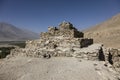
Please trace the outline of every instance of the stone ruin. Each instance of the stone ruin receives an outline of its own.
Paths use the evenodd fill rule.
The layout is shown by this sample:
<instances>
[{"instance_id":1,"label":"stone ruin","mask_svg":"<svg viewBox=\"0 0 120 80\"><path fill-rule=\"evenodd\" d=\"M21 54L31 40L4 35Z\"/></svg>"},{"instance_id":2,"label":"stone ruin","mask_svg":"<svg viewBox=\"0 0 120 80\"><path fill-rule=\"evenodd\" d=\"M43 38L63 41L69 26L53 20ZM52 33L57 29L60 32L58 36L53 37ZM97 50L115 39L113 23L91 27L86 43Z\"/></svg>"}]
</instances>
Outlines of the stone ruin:
<instances>
[{"instance_id":1,"label":"stone ruin","mask_svg":"<svg viewBox=\"0 0 120 80\"><path fill-rule=\"evenodd\" d=\"M25 48L16 48L12 50L11 49L11 54L8 56L6 57L9 58L19 56L29 57L44 58L57 57L74 57L78 59L78 61L82 61L83 59L88 60L95 60L104 61L108 63L106 64L105 62L105 66L109 67L109 62L112 66L113 69L113 66L115 70L119 72L120 72L120 50L116 49L108 49L104 48L102 44L93 44L93 39L85 38L84 37L84 33L77 30L71 23L67 22L63 22L57 27L50 27L48 28L48 32L41 33L40 35L40 39L36 40L26 41L26 45ZM93 65L97 65L96 63ZM98 70L100 69L98 68L97 68Z\"/></svg>"},{"instance_id":2,"label":"stone ruin","mask_svg":"<svg viewBox=\"0 0 120 80\"><path fill-rule=\"evenodd\" d=\"M63 22L57 27L50 27L48 28L48 32L42 32L40 35L40 39L36 40L26 41L26 47L24 48L17 48L12 50L11 53L12 56L19 56L17 55L21 56L36 57L43 57L44 54L49 54L51 56L74 56L74 55L76 51L88 46L92 44L93 44L93 39L84 38L84 33L79 31L69 22Z\"/></svg>"},{"instance_id":3,"label":"stone ruin","mask_svg":"<svg viewBox=\"0 0 120 80\"><path fill-rule=\"evenodd\" d=\"M113 49L108 49L108 52L106 53L107 57L106 56L107 60L105 61L108 61L112 66L113 64L113 68L114 67L116 71L120 72L120 49L115 49L111 48Z\"/></svg>"},{"instance_id":4,"label":"stone ruin","mask_svg":"<svg viewBox=\"0 0 120 80\"><path fill-rule=\"evenodd\" d=\"M93 39L88 38L84 38L84 33L79 31L69 22L63 22L57 27L50 27L48 28L48 32L42 32L40 35L40 39L36 40L26 41L26 47L24 48L16 48L12 50L11 49L11 53L8 57L8 58L18 56L30 57L45 58L65 56L68 57L75 57L79 59L94 60L104 61L110 63L116 70L120 72L120 50L116 49L111 49L111 50L104 48L102 44L93 44Z\"/></svg>"},{"instance_id":5,"label":"stone ruin","mask_svg":"<svg viewBox=\"0 0 120 80\"><path fill-rule=\"evenodd\" d=\"M83 33L79 31L74 27L73 26L70 22L64 22L60 24L59 27L60 28L54 27L50 27L48 28L48 32L45 32L40 34L40 39L41 37L42 43L44 43L45 44L47 40L48 45L44 46L44 47L48 46L46 47L50 48L50 46L53 46L54 49L55 45L57 47L61 47L59 46L64 47L80 47L78 48L82 47L86 47L91 44L93 43L93 39L87 39L83 38L84 34ZM72 44L74 45L71 45Z\"/></svg>"}]
</instances>

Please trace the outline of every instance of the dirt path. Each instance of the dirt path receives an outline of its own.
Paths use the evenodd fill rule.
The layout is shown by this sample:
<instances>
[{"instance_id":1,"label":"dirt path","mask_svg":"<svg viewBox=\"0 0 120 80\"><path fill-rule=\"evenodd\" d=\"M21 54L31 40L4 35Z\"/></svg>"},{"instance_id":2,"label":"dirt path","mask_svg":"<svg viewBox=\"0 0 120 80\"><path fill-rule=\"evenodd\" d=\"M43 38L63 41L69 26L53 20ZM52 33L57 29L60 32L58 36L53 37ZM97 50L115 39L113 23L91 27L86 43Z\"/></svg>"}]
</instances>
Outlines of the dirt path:
<instances>
[{"instance_id":1,"label":"dirt path","mask_svg":"<svg viewBox=\"0 0 120 80\"><path fill-rule=\"evenodd\" d=\"M67 57L59 57L47 59L37 58L29 58L15 57L17 58L12 58L8 60L5 60L0 62L0 80L118 80L116 79L115 78L114 71L107 70L109 69L103 65L103 62L91 61L83 61L85 60L80 61L75 58Z\"/></svg>"}]
</instances>

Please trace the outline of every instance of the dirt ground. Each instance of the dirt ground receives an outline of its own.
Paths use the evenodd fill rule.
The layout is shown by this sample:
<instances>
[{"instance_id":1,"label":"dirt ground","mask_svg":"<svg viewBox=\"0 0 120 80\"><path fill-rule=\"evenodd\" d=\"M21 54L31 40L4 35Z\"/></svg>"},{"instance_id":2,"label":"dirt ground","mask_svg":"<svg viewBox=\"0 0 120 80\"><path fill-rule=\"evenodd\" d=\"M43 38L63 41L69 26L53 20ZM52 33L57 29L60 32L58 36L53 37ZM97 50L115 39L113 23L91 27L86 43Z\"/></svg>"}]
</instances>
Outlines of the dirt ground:
<instances>
[{"instance_id":1,"label":"dirt ground","mask_svg":"<svg viewBox=\"0 0 120 80\"><path fill-rule=\"evenodd\" d=\"M118 80L117 76L116 78L117 73L113 70L112 69L105 66L104 67L104 62L94 61L79 60L79 59L71 57L53 57L49 59L37 58L33 58L17 57L13 57L15 58L0 60L0 80Z\"/></svg>"}]
</instances>

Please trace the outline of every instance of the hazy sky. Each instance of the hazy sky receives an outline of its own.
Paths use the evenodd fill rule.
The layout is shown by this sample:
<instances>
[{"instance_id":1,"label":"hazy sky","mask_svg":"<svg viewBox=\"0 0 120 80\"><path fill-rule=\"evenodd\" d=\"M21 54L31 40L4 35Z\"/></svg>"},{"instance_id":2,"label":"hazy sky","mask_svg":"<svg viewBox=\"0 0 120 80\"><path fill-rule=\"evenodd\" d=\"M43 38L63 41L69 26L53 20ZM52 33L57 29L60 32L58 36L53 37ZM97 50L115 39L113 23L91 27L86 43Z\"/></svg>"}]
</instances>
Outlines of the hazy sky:
<instances>
[{"instance_id":1,"label":"hazy sky","mask_svg":"<svg viewBox=\"0 0 120 80\"><path fill-rule=\"evenodd\" d=\"M120 0L0 0L0 22L5 22L10 23L16 26L21 28L25 28L33 31L36 32L46 31L48 26L57 26L60 22L64 21L68 21L73 23L74 26L80 30L84 29L89 27L100 23L112 17L112 16L117 14L120 13Z\"/></svg>"}]
</instances>

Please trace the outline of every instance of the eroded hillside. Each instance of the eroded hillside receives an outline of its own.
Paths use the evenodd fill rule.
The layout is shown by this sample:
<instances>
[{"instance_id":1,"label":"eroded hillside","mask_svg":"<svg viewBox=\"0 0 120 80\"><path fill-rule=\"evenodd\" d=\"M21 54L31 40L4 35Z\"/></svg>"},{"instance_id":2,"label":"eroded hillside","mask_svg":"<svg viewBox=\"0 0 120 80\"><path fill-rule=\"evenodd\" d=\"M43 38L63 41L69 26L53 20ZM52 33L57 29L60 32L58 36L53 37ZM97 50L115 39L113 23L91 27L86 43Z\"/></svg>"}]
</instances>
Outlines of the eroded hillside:
<instances>
[{"instance_id":1,"label":"eroded hillside","mask_svg":"<svg viewBox=\"0 0 120 80\"><path fill-rule=\"evenodd\" d=\"M85 37L89 37L94 39L94 42L98 43L102 43L107 47L120 48L120 14L119 14L115 16L114 16L110 19L100 24L90 28L84 31L85 35Z\"/></svg>"}]
</instances>

